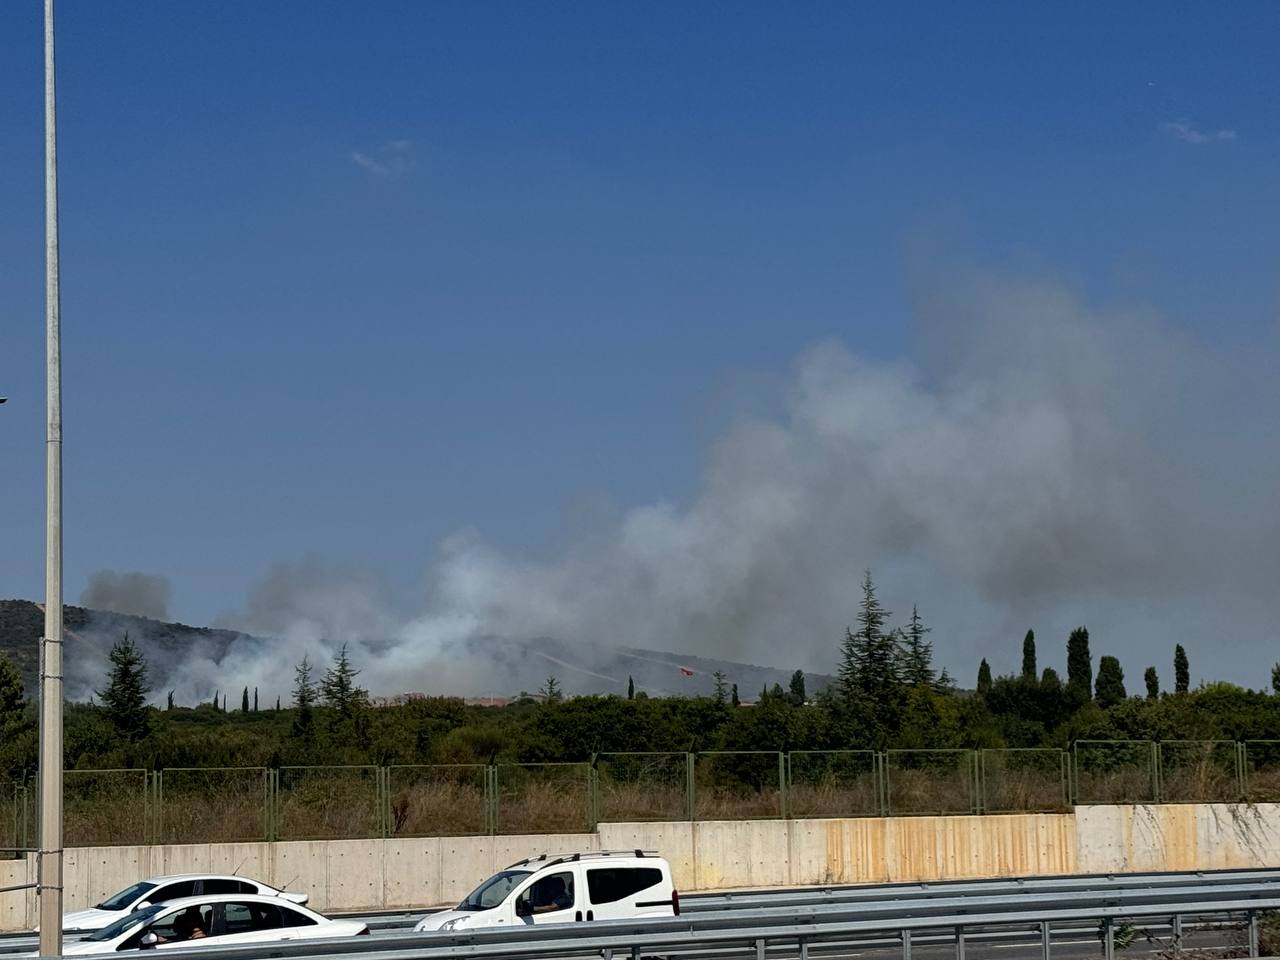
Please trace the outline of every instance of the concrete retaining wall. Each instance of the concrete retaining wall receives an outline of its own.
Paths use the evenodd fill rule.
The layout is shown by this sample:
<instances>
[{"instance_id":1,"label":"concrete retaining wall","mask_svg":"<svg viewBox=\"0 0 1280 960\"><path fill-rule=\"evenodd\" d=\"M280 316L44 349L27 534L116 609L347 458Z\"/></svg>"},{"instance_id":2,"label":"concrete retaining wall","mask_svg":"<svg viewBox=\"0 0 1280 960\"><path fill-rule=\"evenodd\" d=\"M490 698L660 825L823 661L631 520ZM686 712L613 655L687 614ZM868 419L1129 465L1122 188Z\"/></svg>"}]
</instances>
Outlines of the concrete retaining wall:
<instances>
[{"instance_id":1,"label":"concrete retaining wall","mask_svg":"<svg viewBox=\"0 0 1280 960\"><path fill-rule=\"evenodd\" d=\"M66 909L81 909L145 876L197 871L234 872L311 894L311 903L322 912L410 908L453 903L494 870L535 853L599 849L657 849L671 861L678 889L685 891L767 886L933 880L1006 876L1280 866L1280 804L1253 805L1088 806L1067 814L613 824L603 824L595 834L74 848L67 851L65 863ZM31 929L36 918L34 893L0 894L0 930ZM0 887L35 882L35 858L0 862Z\"/></svg>"}]
</instances>

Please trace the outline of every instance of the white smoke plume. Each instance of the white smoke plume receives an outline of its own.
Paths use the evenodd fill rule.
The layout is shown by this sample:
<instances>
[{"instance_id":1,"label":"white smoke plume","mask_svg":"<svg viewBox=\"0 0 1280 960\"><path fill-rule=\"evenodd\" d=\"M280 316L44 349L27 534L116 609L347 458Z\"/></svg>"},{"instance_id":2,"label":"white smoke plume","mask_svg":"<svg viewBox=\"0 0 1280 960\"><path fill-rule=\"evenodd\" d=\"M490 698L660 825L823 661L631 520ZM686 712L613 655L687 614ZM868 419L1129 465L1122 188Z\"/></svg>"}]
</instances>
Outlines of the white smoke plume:
<instances>
[{"instance_id":1,"label":"white smoke plume","mask_svg":"<svg viewBox=\"0 0 1280 960\"><path fill-rule=\"evenodd\" d=\"M792 363L782 417L740 419L709 448L699 490L691 502L642 505L569 547L553 562L522 561L464 532L444 541L429 569L422 614L406 621L384 616L376 585L306 566L282 568L254 593L235 627L281 638L271 646L199 668L232 689L279 679L284 692L303 651L323 662L345 641L373 692L503 693L504 676L467 652L467 640L487 635L626 645L831 672L844 627L854 619L862 570L872 568L887 606L904 620L914 602L931 625L939 659L968 684L982 655L999 671L1015 669L1023 631L1036 628L1042 664L1062 666L1065 637L1073 625L1089 625L1095 654L1120 655L1131 692L1150 663L1170 682L1173 644L1186 645L1197 677L1257 684L1274 658L1280 530L1273 504L1278 477L1271 343L1244 358L1226 356L1147 310L1095 306L1058 283L970 273L916 291L913 359L894 363L870 359L839 340L814 344Z\"/></svg>"}]
</instances>

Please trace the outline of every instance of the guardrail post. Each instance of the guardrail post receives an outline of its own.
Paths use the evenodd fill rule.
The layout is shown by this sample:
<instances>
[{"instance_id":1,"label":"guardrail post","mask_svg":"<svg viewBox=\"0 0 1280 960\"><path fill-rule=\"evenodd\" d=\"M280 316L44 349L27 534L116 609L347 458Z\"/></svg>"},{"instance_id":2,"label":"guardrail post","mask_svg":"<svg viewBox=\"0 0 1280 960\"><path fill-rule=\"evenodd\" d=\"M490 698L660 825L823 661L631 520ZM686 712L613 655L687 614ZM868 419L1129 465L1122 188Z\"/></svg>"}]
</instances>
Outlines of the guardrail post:
<instances>
[{"instance_id":1,"label":"guardrail post","mask_svg":"<svg viewBox=\"0 0 1280 960\"><path fill-rule=\"evenodd\" d=\"M903 960L911 960L912 952L912 943L911 930L905 928L901 931L902 949L902 954ZM765 960L762 956L758 960Z\"/></svg>"},{"instance_id":2,"label":"guardrail post","mask_svg":"<svg viewBox=\"0 0 1280 960\"><path fill-rule=\"evenodd\" d=\"M956 960L965 960L965 934L963 925L955 927L956 947Z\"/></svg>"},{"instance_id":3,"label":"guardrail post","mask_svg":"<svg viewBox=\"0 0 1280 960\"><path fill-rule=\"evenodd\" d=\"M1175 914L1172 919L1172 927L1173 949L1174 956L1180 956L1182 952L1182 943L1183 935L1181 914Z\"/></svg>"},{"instance_id":4,"label":"guardrail post","mask_svg":"<svg viewBox=\"0 0 1280 960\"><path fill-rule=\"evenodd\" d=\"M766 960L766 941L763 939L757 939L755 942L755 948L756 960Z\"/></svg>"},{"instance_id":5,"label":"guardrail post","mask_svg":"<svg viewBox=\"0 0 1280 960\"><path fill-rule=\"evenodd\" d=\"M799 960L809 960L809 944L807 938L801 935L798 939Z\"/></svg>"},{"instance_id":6,"label":"guardrail post","mask_svg":"<svg viewBox=\"0 0 1280 960\"><path fill-rule=\"evenodd\" d=\"M1104 954L1105 960L1115 960L1114 937L1114 933L1113 918L1108 916L1103 919L1103 928Z\"/></svg>"},{"instance_id":7,"label":"guardrail post","mask_svg":"<svg viewBox=\"0 0 1280 960\"><path fill-rule=\"evenodd\" d=\"M1255 958L1260 956L1259 920L1255 910L1247 910L1248 926L1248 939L1249 957Z\"/></svg>"},{"instance_id":8,"label":"guardrail post","mask_svg":"<svg viewBox=\"0 0 1280 960\"><path fill-rule=\"evenodd\" d=\"M1042 960L1050 960L1051 949L1050 926L1049 921L1042 921L1040 925Z\"/></svg>"},{"instance_id":9,"label":"guardrail post","mask_svg":"<svg viewBox=\"0 0 1280 960\"><path fill-rule=\"evenodd\" d=\"M638 945L633 945L630 952L631 960L641 960L641 947Z\"/></svg>"}]
</instances>

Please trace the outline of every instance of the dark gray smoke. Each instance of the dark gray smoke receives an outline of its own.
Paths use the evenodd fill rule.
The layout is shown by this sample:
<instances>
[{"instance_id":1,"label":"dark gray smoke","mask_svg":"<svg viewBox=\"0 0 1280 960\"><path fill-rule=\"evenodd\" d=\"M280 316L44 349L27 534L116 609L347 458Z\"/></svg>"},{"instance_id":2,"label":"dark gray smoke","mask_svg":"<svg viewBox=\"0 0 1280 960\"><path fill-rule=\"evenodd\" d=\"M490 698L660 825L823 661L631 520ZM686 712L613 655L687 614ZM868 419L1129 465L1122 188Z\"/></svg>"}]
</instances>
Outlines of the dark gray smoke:
<instances>
[{"instance_id":1,"label":"dark gray smoke","mask_svg":"<svg viewBox=\"0 0 1280 960\"><path fill-rule=\"evenodd\" d=\"M568 547L555 562L522 561L464 533L444 541L430 567L423 614L406 622L387 622L371 587L290 568L255 593L241 629L271 628L283 642L245 665L246 676L285 675L304 648L321 658L346 639L375 691L488 692L486 663L466 658L466 639L485 634L621 644L823 671L832 669L839 639L855 615L860 572L872 568L887 606L904 619L914 601L933 627L939 659L967 683L984 655L997 671L1016 669L1022 632L1035 627L1044 663L1062 666L1062 647L1072 626L1088 624L1095 652L1119 655L1132 691L1149 663L1170 676L1174 643L1188 647L1196 677L1260 684L1275 656L1280 528L1273 505L1278 487L1274 344L1256 345L1248 357L1228 355L1146 310L1094 305L1058 283L967 273L917 286L913 358L894 363L870 359L847 341L818 342L794 359L785 391L785 416L741 418L710 447L700 488L690 502L641 505Z\"/></svg>"},{"instance_id":2,"label":"dark gray smoke","mask_svg":"<svg viewBox=\"0 0 1280 960\"><path fill-rule=\"evenodd\" d=\"M89 583L80 596L80 605L87 608L162 620L168 620L172 591L171 585L166 577L138 572L122 572L110 570L99 570L90 576Z\"/></svg>"}]
</instances>

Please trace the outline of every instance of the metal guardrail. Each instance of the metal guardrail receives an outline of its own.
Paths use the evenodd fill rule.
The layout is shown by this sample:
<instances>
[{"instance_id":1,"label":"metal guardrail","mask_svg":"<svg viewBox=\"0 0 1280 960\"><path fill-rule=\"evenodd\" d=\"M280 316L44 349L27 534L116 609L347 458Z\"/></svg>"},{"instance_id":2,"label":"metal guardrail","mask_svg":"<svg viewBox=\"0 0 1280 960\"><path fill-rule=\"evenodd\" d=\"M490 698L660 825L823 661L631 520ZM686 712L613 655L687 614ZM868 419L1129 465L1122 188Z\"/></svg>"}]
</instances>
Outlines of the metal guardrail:
<instances>
[{"instance_id":1,"label":"metal guardrail","mask_svg":"<svg viewBox=\"0 0 1280 960\"><path fill-rule=\"evenodd\" d=\"M755 922L769 922L806 912L821 919L883 919L957 914L978 915L988 912L1034 913L1056 907L1068 895L1074 906L1084 909L1111 907L1136 909L1155 903L1166 911L1177 910L1192 916L1202 907L1216 912L1222 902L1280 902L1280 870L1233 870L1204 873L1172 873L1047 877L811 888L692 894L683 897L681 922L698 925L699 929L738 925L745 916ZM344 918L362 920L377 932L401 936L430 909L350 915ZM35 941L27 934L0 936L0 952L9 953L31 948ZM982 926L976 918L971 925Z\"/></svg>"},{"instance_id":2,"label":"metal guardrail","mask_svg":"<svg viewBox=\"0 0 1280 960\"><path fill-rule=\"evenodd\" d=\"M339 940L248 945L238 948L208 946L174 953L211 960L259 960L263 958L330 958L364 956L385 960L452 960L461 955L480 958L611 957L620 954L636 959L737 948L764 960L771 949L786 948L806 960L812 948L863 943L873 937L899 946L904 960L911 959L913 938L934 933L945 933L954 943L957 960L964 960L966 937L977 931L1039 929L1043 957L1050 958L1054 928L1066 924L1097 923L1106 960L1115 960L1115 925L1148 919L1180 929L1186 917L1242 918L1247 932L1250 958L1258 956L1258 912L1280 908L1280 896L1270 894L1199 901L1191 897L1171 903L1160 897L1134 898L1123 903L1062 906L1059 897L1046 904L1007 903L984 911L942 902L920 912L874 915L872 911L778 908L771 912L741 910L715 917L603 921L426 934L405 934L379 939L351 938Z\"/></svg>"}]
</instances>

